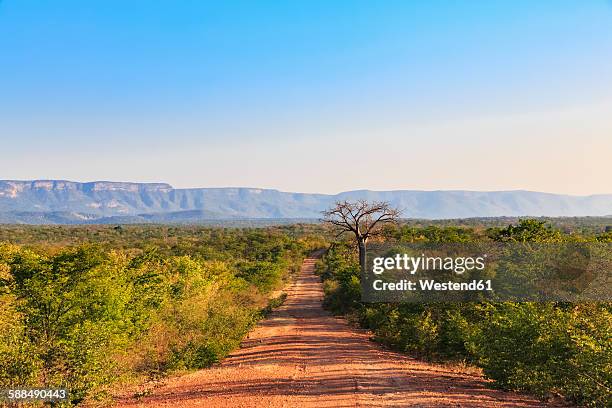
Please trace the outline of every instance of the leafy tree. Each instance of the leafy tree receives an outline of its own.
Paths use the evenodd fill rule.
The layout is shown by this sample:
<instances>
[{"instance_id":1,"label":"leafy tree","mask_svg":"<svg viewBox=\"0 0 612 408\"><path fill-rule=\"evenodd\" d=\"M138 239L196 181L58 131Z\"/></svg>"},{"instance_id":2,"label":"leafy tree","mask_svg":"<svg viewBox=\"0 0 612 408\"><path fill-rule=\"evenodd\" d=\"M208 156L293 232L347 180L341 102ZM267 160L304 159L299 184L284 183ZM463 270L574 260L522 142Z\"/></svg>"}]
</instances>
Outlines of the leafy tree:
<instances>
[{"instance_id":1,"label":"leafy tree","mask_svg":"<svg viewBox=\"0 0 612 408\"><path fill-rule=\"evenodd\" d=\"M521 243L532 242L559 242L563 240L563 237L560 231L554 229L545 223L547 222L531 219L524 219L519 222L518 225L510 225L494 234L495 239L501 242L517 242Z\"/></svg>"}]
</instances>

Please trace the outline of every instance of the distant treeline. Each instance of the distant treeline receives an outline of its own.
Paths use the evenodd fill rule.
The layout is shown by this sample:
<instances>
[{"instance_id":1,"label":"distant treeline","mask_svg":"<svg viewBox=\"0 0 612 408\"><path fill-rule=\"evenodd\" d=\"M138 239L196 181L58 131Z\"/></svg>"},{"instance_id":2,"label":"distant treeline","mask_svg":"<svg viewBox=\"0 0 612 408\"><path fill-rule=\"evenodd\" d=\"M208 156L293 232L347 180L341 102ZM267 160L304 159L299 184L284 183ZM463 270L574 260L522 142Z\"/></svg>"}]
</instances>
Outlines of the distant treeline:
<instances>
[{"instance_id":1,"label":"distant treeline","mask_svg":"<svg viewBox=\"0 0 612 408\"><path fill-rule=\"evenodd\" d=\"M569 234L576 233L595 234L608 231L612 231L612 215L605 217L529 217L529 219L541 221L562 231ZM400 222L400 225L406 225L420 227L436 226L437 227L469 227L477 229L496 228L494 227L503 228L518 223L526 217L479 217L474 218L451 219L437 220L411 219L405 219Z\"/></svg>"},{"instance_id":2,"label":"distant treeline","mask_svg":"<svg viewBox=\"0 0 612 408\"><path fill-rule=\"evenodd\" d=\"M71 245L88 242L95 242L108 246L125 248L134 247L140 248L150 245L172 246L172 242L198 235L207 236L215 231L229 229L262 228L279 231L284 231L292 235L307 233L321 234L327 232L329 238L334 237L321 226L318 219L245 219L241 220L212 220L202 224L140 224L88 225L38 225L12 224L0 225L0 242L4 241L23 245ZM431 227L444 227L457 228L466 227L477 232L481 232L490 228L503 228L520 222L521 217L485 217L442 220L411 219L407 218L400 220L399 226L424 228ZM531 218L545 223L567 234L576 234L595 235L612 231L612 216L610 217L549 217Z\"/></svg>"}]
</instances>

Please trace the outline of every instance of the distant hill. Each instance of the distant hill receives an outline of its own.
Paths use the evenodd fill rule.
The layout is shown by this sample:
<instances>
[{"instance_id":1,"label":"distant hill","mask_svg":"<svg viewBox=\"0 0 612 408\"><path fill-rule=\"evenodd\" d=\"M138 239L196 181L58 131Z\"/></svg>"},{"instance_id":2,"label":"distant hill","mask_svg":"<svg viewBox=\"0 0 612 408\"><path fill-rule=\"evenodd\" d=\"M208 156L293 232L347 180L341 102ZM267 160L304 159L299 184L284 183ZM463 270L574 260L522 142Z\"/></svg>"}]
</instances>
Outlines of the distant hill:
<instances>
[{"instance_id":1,"label":"distant hill","mask_svg":"<svg viewBox=\"0 0 612 408\"><path fill-rule=\"evenodd\" d=\"M0 223L56 224L107 223L194 223L210 220L241 219L315 219L320 217L320 212L338 200L350 200L363 199L389 202L393 205L404 210L404 217L432 219L511 216L603 216L612 214L612 195L571 196L527 191L506 191L486 192L464 191L419 191L413 190L379 191L362 190L345 192L334 195L283 192L270 189L244 188L206 188L176 189L166 183L92 182L82 183L60 180L6 181L0 181Z\"/></svg>"}]
</instances>

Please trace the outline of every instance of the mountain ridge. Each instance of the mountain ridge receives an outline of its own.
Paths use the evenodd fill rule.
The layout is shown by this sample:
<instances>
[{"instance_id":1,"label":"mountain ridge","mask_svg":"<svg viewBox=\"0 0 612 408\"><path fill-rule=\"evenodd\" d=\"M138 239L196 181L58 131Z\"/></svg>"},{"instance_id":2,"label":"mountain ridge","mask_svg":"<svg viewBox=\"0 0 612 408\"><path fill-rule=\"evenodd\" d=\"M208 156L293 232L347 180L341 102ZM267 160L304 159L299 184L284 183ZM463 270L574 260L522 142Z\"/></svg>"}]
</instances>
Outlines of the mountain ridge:
<instances>
[{"instance_id":1,"label":"mountain ridge","mask_svg":"<svg viewBox=\"0 0 612 408\"><path fill-rule=\"evenodd\" d=\"M612 214L612 194L596 194L585 196L568 195L521 190L493 191L446 190L401 190L379 191L362 189L334 194L287 192L273 189L243 187L175 188L167 183L148 183L103 181L77 182L65 180L0 180L0 223L94 223L98 220L111 222L114 218L128 222L197 222L203 220L234 219L265 219L320 218L320 212L337 201L363 199L375 201L386 201L403 210L405 217L431 219L512 216L604 216Z\"/></svg>"}]
</instances>

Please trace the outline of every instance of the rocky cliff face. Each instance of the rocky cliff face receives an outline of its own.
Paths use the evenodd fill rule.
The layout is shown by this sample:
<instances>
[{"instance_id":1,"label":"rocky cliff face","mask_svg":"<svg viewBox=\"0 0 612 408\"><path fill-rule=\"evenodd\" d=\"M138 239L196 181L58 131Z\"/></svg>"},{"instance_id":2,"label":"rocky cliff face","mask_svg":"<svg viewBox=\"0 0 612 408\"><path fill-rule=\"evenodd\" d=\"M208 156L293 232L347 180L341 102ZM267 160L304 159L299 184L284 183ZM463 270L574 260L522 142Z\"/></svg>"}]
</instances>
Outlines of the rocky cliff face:
<instances>
[{"instance_id":1,"label":"rocky cliff face","mask_svg":"<svg viewBox=\"0 0 612 408\"><path fill-rule=\"evenodd\" d=\"M147 183L115 182L99 181L82 183L62 180L35 180L29 181L7 180L0 180L0 197L4 196L15 198L21 193L32 191L121 191L134 193L142 191L151 192L169 192L173 189L171 185L164 183Z\"/></svg>"},{"instance_id":2,"label":"rocky cliff face","mask_svg":"<svg viewBox=\"0 0 612 408\"><path fill-rule=\"evenodd\" d=\"M82 183L60 180L43 180L23 181L7 180L0 182L0 211L39 211L43 212L58 211L82 212L97 215L134 214L141 210L147 211L152 199L156 196L163 196L173 191L172 186L164 183L145 183L111 182L101 181Z\"/></svg>"},{"instance_id":3,"label":"rocky cliff face","mask_svg":"<svg viewBox=\"0 0 612 408\"><path fill-rule=\"evenodd\" d=\"M405 217L418 218L448 218L514 216L600 216L612 214L612 195L598 195L581 197L522 191L483 192L459 191L373 191L365 190L345 192L335 195L291 193L267 189L243 188L210 188L176 189L166 183L94 182L81 183L61 180L44 180L22 181L5 180L0 182L0 222L50 223L113 222L194 222L207 219L244 218L320 218L320 212L338 200L366 199L376 201L386 201L404 210Z\"/></svg>"}]
</instances>

